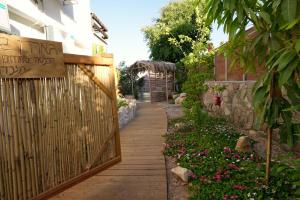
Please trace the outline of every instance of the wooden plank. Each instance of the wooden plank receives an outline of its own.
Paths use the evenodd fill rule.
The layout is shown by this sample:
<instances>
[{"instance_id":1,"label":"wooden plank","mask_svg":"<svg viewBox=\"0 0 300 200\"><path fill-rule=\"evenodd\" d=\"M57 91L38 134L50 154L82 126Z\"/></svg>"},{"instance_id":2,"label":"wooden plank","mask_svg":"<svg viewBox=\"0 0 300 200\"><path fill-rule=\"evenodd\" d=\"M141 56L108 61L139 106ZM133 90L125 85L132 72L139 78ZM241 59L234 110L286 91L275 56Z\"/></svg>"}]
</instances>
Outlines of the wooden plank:
<instances>
[{"instance_id":1,"label":"wooden plank","mask_svg":"<svg viewBox=\"0 0 300 200\"><path fill-rule=\"evenodd\" d=\"M159 108L157 105L148 103L145 107L144 105L139 105L138 114L134 121L139 123L131 123L127 125L127 127L121 130L122 157L122 161L118 164L105 171L103 171L98 174L53 198L53 200L74 200L78 199L95 200L99 199L104 200L118 200L137 199L150 200L154 199L167 200L167 186L165 166L165 160L161 151L162 147L163 139L152 140L152 138L158 138L166 132L167 124L166 116L164 110ZM135 144L124 142L133 136L136 140ZM148 143L146 146L142 145L143 141L148 141L148 136L152 143ZM137 134L142 136L144 137L136 137ZM148 131L152 129L152 133Z\"/></svg>"},{"instance_id":2,"label":"wooden plank","mask_svg":"<svg viewBox=\"0 0 300 200\"><path fill-rule=\"evenodd\" d=\"M78 176L72 179L71 179L67 182L57 186L48 191L44 192L33 198L33 200L40 200L49 198L77 184L90 177L95 175L101 171L102 171L121 161L121 157L117 157L112 160L102 165L85 172Z\"/></svg>"},{"instance_id":3,"label":"wooden plank","mask_svg":"<svg viewBox=\"0 0 300 200\"><path fill-rule=\"evenodd\" d=\"M128 169L135 170L140 169L147 170L158 169L165 170L165 166L157 164L156 165L152 164L148 165L132 165L118 164L118 165L111 167L110 170L120 170L120 169L124 170Z\"/></svg>"},{"instance_id":4,"label":"wooden plank","mask_svg":"<svg viewBox=\"0 0 300 200\"><path fill-rule=\"evenodd\" d=\"M0 78L32 78L55 77L64 77L66 74L66 69L64 65L64 60L63 56L62 43L58 42L42 40L27 38L4 34L0 34Z\"/></svg>"},{"instance_id":5,"label":"wooden plank","mask_svg":"<svg viewBox=\"0 0 300 200\"><path fill-rule=\"evenodd\" d=\"M64 63L67 64L76 64L91 65L108 66L108 67L113 65L113 58L112 54L104 54L101 56L90 56L80 55L68 54L64 54Z\"/></svg>"}]
</instances>

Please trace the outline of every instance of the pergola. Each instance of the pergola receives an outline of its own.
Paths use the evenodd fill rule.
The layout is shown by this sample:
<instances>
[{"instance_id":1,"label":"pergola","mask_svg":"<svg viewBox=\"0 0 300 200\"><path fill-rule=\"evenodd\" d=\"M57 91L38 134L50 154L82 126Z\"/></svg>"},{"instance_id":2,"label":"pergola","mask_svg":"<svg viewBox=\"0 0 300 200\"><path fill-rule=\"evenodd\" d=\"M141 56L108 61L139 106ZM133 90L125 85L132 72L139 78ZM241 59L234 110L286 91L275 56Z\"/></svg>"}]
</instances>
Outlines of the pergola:
<instances>
[{"instance_id":1,"label":"pergola","mask_svg":"<svg viewBox=\"0 0 300 200\"><path fill-rule=\"evenodd\" d=\"M163 76L165 80L165 94L166 100L168 103L169 95L169 90L171 89L171 91L175 91L175 76L176 66L174 63L159 61L138 61L129 67L129 69L131 72L131 74L136 73L144 72L148 73L149 79L149 89L151 97L151 101L152 101L154 92L157 92L156 87L152 87L151 79L151 75L154 75L154 80L156 84L157 78L157 74L163 75ZM173 82L172 87L172 88L168 88L168 83L169 81ZM132 83L132 90L133 92L133 84L133 80ZM161 77L159 80L162 81ZM170 78L167 76L171 76Z\"/></svg>"}]
</instances>

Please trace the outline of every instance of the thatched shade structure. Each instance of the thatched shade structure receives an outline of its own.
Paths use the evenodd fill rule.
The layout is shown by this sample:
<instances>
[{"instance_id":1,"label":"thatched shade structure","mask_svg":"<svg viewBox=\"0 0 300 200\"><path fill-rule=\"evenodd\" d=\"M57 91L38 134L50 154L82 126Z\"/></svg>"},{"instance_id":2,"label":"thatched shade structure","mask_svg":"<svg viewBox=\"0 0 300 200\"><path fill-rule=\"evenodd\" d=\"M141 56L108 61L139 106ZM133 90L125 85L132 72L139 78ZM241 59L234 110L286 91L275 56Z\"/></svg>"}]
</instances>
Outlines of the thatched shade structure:
<instances>
[{"instance_id":1,"label":"thatched shade structure","mask_svg":"<svg viewBox=\"0 0 300 200\"><path fill-rule=\"evenodd\" d=\"M142 72L146 72L147 74L145 77L146 81L144 89L144 92L149 92L150 94L150 98L151 102L158 102L166 100L168 102L169 97L175 90L175 76L176 66L174 63L159 61L138 61L129 67L130 72L136 74ZM133 86L132 84L132 88L133 90Z\"/></svg>"}]
</instances>

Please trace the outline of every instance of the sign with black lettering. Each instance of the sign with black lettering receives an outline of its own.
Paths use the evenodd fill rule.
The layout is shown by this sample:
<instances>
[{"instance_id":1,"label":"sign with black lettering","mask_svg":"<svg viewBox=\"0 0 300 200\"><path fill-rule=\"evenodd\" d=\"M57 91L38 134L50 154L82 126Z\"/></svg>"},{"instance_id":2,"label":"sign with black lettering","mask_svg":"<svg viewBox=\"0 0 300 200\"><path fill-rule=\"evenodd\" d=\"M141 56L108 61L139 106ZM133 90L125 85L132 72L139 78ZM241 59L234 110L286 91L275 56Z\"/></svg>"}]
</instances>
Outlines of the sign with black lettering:
<instances>
[{"instance_id":1,"label":"sign with black lettering","mask_svg":"<svg viewBox=\"0 0 300 200\"><path fill-rule=\"evenodd\" d=\"M0 34L0 78L34 78L57 77L64 77L66 73L66 69L64 65L64 60L62 47L62 43L50 41L19 37L5 34Z\"/></svg>"}]
</instances>

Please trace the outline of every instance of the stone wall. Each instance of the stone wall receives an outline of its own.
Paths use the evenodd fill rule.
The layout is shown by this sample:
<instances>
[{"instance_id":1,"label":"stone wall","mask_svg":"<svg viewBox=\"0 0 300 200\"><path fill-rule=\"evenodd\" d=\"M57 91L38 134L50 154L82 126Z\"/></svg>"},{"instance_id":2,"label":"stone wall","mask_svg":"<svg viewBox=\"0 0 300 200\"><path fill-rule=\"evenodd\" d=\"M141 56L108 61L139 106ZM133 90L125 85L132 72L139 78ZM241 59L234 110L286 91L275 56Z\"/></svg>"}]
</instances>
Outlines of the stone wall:
<instances>
[{"instance_id":1,"label":"stone wall","mask_svg":"<svg viewBox=\"0 0 300 200\"><path fill-rule=\"evenodd\" d=\"M250 129L255 129L255 123L254 125L255 117L254 112L252 104L252 88L255 82L253 81L231 81L233 82L225 81L212 81L207 83L209 90L203 95L203 101L206 108L209 112L219 116L223 116L232 121L243 129L249 130ZM213 101L214 95L212 88L217 85L227 87L221 94L221 99L222 101L221 106L216 106Z\"/></svg>"},{"instance_id":2,"label":"stone wall","mask_svg":"<svg viewBox=\"0 0 300 200\"><path fill-rule=\"evenodd\" d=\"M257 142L254 148L260 155L264 157L265 153L266 133L266 127L257 127L255 123L255 115L252 103L252 89L255 82L253 81L210 81L206 83L209 89L203 96L203 102L205 107L208 112L215 116L224 117L232 122L239 127L244 134L248 136L252 139ZM290 150L287 145L283 145L279 143L279 137L278 130L275 130L273 146L272 146L274 153L274 157L278 156L286 150ZM212 88L217 85L227 87L224 91L220 93L221 99L221 106L214 105L214 92ZM298 152L300 148L300 144L298 144L292 149L296 152Z\"/></svg>"},{"instance_id":3,"label":"stone wall","mask_svg":"<svg viewBox=\"0 0 300 200\"><path fill-rule=\"evenodd\" d=\"M136 100L134 99L126 99L128 106L124 106L119 108L118 112L119 118L119 127L122 128L127 124L133 119L134 119L136 115L137 105Z\"/></svg>"}]
</instances>

